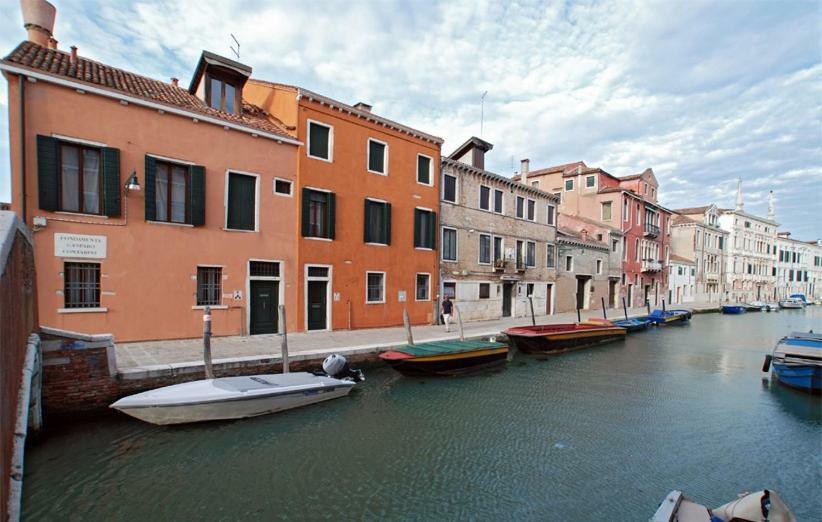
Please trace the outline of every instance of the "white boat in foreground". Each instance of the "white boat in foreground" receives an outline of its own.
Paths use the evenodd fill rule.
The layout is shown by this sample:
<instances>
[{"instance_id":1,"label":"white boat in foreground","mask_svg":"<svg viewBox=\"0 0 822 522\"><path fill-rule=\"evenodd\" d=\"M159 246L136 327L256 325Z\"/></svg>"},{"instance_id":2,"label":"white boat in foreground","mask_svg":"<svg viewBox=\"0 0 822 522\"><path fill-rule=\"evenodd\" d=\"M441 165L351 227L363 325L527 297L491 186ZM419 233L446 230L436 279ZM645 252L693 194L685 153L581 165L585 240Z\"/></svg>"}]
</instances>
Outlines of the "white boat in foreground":
<instances>
[{"instance_id":1,"label":"white boat in foreground","mask_svg":"<svg viewBox=\"0 0 822 522\"><path fill-rule=\"evenodd\" d=\"M779 301L779 307L786 309L803 309L805 306L805 302L797 298L790 297Z\"/></svg>"},{"instance_id":2,"label":"white boat in foreground","mask_svg":"<svg viewBox=\"0 0 822 522\"><path fill-rule=\"evenodd\" d=\"M741 494L737 499L714 509L710 509L687 498L679 491L672 491L662 502L650 522L712 522L719 521L726 522L735 521L758 522L796 522L796 519L788 507L775 492L767 490L757 492Z\"/></svg>"},{"instance_id":3,"label":"white boat in foreground","mask_svg":"<svg viewBox=\"0 0 822 522\"><path fill-rule=\"evenodd\" d=\"M128 396L113 403L110 407L149 423L162 425L246 418L287 410L342 397L348 394L356 383L363 379L360 371L350 369L342 356L330 356L323 364L323 369L332 375L302 372L214 378L173 385ZM336 357L337 365L327 363ZM337 370L330 373L329 368Z\"/></svg>"}]
</instances>

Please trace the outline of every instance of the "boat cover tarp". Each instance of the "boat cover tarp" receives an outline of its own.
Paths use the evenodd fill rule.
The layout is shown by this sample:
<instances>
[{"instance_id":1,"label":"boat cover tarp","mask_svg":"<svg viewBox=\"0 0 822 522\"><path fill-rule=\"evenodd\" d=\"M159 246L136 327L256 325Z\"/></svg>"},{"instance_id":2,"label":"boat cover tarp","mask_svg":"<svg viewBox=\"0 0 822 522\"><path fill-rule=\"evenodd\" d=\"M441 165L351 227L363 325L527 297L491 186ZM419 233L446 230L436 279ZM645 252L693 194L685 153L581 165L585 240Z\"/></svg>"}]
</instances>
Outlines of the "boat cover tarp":
<instances>
[{"instance_id":1,"label":"boat cover tarp","mask_svg":"<svg viewBox=\"0 0 822 522\"><path fill-rule=\"evenodd\" d=\"M420 357L473 351L500 348L508 346L503 343L479 340L467 340L463 341L455 340L442 341L430 342L404 346L395 350L397 351Z\"/></svg>"}]
</instances>

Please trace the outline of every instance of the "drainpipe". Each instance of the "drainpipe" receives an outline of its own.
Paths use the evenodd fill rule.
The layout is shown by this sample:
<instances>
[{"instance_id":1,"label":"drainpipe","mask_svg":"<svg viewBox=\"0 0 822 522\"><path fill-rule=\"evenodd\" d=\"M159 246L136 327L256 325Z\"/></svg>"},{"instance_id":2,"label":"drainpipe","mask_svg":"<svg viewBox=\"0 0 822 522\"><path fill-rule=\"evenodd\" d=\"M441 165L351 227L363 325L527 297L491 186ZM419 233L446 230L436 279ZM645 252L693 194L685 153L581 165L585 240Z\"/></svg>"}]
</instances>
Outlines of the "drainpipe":
<instances>
[{"instance_id":1,"label":"drainpipe","mask_svg":"<svg viewBox=\"0 0 822 522\"><path fill-rule=\"evenodd\" d=\"M21 220L25 225L27 222L26 186L26 160L25 137L25 79L23 75L18 75L19 95L19 106L20 128L20 186L21 208Z\"/></svg>"}]
</instances>

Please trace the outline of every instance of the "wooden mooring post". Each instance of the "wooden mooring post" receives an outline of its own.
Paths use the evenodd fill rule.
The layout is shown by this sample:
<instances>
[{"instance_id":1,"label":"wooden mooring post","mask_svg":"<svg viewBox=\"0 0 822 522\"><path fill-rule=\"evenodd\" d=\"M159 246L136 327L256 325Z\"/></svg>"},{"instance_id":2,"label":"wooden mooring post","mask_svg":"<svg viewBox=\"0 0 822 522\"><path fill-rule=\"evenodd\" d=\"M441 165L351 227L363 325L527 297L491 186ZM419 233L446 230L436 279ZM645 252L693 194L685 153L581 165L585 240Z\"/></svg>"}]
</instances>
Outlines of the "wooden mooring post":
<instances>
[{"instance_id":1,"label":"wooden mooring post","mask_svg":"<svg viewBox=\"0 0 822 522\"><path fill-rule=\"evenodd\" d=\"M407 345L414 345L414 342L410 324L410 319L408 314L407 309L403 308L403 320L407 338Z\"/></svg>"},{"instance_id":2,"label":"wooden mooring post","mask_svg":"<svg viewBox=\"0 0 822 522\"><path fill-rule=\"evenodd\" d=\"M279 330L282 337L281 342L282 373L289 373L289 357L287 339L286 312L285 305L281 304L278 307Z\"/></svg>"},{"instance_id":3,"label":"wooden mooring post","mask_svg":"<svg viewBox=\"0 0 822 522\"><path fill-rule=\"evenodd\" d=\"M453 304L453 307L456 313L459 328L460 336L460 341L464 341L464 334L463 323L461 319L461 316L459 308L456 304Z\"/></svg>"},{"instance_id":4,"label":"wooden mooring post","mask_svg":"<svg viewBox=\"0 0 822 522\"><path fill-rule=\"evenodd\" d=\"M203 321L204 325L203 334L204 360L205 372L206 379L214 379L214 375L212 361L211 346L212 324L211 308L207 305L204 310Z\"/></svg>"},{"instance_id":5,"label":"wooden mooring post","mask_svg":"<svg viewBox=\"0 0 822 522\"><path fill-rule=\"evenodd\" d=\"M627 320L628 318L626 301L624 297L622 298L622 302L624 313L625 319Z\"/></svg>"},{"instance_id":6,"label":"wooden mooring post","mask_svg":"<svg viewBox=\"0 0 822 522\"><path fill-rule=\"evenodd\" d=\"M603 318L607 320L607 313L605 301L604 297L601 297L602 309L603 314Z\"/></svg>"},{"instance_id":7,"label":"wooden mooring post","mask_svg":"<svg viewBox=\"0 0 822 522\"><path fill-rule=\"evenodd\" d=\"M532 296L528 296L529 303L530 307L530 311L532 322L532 326L536 326L534 308L533 302L533 298Z\"/></svg>"}]
</instances>

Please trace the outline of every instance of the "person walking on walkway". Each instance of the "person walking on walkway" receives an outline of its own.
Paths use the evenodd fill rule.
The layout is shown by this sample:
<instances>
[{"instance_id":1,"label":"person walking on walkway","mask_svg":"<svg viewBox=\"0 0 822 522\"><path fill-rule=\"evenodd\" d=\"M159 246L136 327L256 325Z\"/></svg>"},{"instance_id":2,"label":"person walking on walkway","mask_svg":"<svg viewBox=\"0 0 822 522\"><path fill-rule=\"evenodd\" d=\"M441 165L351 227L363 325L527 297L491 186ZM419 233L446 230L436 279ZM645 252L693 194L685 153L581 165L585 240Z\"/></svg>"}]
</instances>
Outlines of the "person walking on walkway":
<instances>
[{"instance_id":1,"label":"person walking on walkway","mask_svg":"<svg viewBox=\"0 0 822 522\"><path fill-rule=\"evenodd\" d=\"M443 317L446 328L446 332L450 332L450 327L453 305L448 295L445 295L441 306L442 312Z\"/></svg>"}]
</instances>

